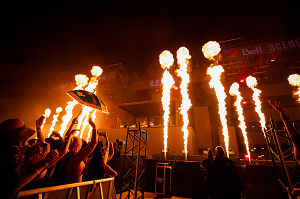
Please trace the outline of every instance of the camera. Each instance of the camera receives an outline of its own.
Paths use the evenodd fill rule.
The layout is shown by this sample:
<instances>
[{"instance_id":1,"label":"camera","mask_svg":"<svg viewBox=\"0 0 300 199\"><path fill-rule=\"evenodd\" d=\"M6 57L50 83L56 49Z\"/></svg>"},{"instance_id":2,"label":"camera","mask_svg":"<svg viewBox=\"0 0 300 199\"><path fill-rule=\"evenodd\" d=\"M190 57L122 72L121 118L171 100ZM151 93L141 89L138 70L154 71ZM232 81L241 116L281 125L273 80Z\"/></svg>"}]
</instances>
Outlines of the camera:
<instances>
[{"instance_id":1,"label":"camera","mask_svg":"<svg viewBox=\"0 0 300 199\"><path fill-rule=\"evenodd\" d=\"M107 133L104 132L101 132L97 135L103 136Z\"/></svg>"}]
</instances>

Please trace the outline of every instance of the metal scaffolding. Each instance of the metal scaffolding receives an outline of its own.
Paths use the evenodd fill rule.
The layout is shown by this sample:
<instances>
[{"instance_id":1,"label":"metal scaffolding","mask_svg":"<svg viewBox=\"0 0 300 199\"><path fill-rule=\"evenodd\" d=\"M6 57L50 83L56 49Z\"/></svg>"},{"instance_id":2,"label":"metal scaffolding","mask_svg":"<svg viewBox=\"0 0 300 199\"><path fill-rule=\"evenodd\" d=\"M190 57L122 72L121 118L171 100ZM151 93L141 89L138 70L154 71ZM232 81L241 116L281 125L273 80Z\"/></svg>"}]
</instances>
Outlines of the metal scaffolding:
<instances>
[{"instance_id":1,"label":"metal scaffolding","mask_svg":"<svg viewBox=\"0 0 300 199\"><path fill-rule=\"evenodd\" d=\"M135 199L140 198L144 198L145 175L146 167L146 157L147 135L147 131L142 130L140 122L137 128L127 128L127 133L125 149L123 168L122 179L122 189L120 195L120 199L122 198L122 192L127 193L126 198L130 198L131 195ZM125 172L125 165L129 165L129 170Z\"/></svg>"},{"instance_id":2,"label":"metal scaffolding","mask_svg":"<svg viewBox=\"0 0 300 199\"><path fill-rule=\"evenodd\" d=\"M274 120L270 117L270 129L265 132L265 136L270 154L277 179L281 186L284 199L285 198L293 198L292 194L291 196L292 189L300 185L300 170L296 169L291 166L292 164L297 165L294 156L294 149L293 144L289 135L286 129L277 129Z\"/></svg>"}]
</instances>

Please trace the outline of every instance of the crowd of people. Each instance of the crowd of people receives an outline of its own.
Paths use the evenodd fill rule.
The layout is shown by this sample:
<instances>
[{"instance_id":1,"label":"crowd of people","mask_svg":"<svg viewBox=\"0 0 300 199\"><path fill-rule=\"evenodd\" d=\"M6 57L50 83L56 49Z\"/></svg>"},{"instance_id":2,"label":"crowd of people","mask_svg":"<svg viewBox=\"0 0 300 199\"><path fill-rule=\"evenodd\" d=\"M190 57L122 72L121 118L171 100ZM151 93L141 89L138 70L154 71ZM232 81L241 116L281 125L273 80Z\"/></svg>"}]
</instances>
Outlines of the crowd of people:
<instances>
[{"instance_id":1,"label":"crowd of people","mask_svg":"<svg viewBox=\"0 0 300 199\"><path fill-rule=\"evenodd\" d=\"M86 142L74 134L80 129L74 129L74 126L77 122L77 118L73 119L69 128L63 137L58 133L54 131L48 138L44 137L41 128L43 122L43 118L39 118L36 122L36 130L26 127L23 121L19 119L10 119L6 120L0 124L0 135L3 141L1 146L2 156L0 179L4 182L1 186L1 198L16 198L20 190L26 190L50 186L100 179L107 177L116 177L118 173L106 164L114 156L114 148L112 143L108 141L108 137L106 133L99 133L96 129L95 123L90 118L89 123L93 129L90 143ZM218 146L215 150L215 158L211 149L208 153L208 158L203 160L202 164L206 177L206 197L211 199L214 198L229 198L234 199L245 198L245 191L233 161L226 156L222 147ZM300 165L300 134L295 128L289 118L281 107L279 102L269 103L279 113L288 132L293 142L295 159L298 165ZM293 190L292 193L295 198L300 195L299 191ZM100 140L98 136L104 136L105 144ZM27 140L35 134L36 132L36 139Z\"/></svg>"},{"instance_id":2,"label":"crowd of people","mask_svg":"<svg viewBox=\"0 0 300 199\"><path fill-rule=\"evenodd\" d=\"M57 185L100 179L107 177L116 177L118 173L106 164L114 156L114 148L112 143L108 141L108 137L106 133L99 134L96 129L95 123L90 118L89 123L93 129L91 139L89 143L74 135L78 129L74 129L74 126L77 122L77 118L73 119L69 128L63 138L58 132L54 132L47 138L44 137L41 128L43 122L43 118L39 118L36 122L36 130L26 127L23 121L19 119L10 119L6 120L0 124L0 135L3 141L1 149L3 155L1 164L1 170L0 179L4 182L1 186L1 198L16 198L20 190L26 190ZM98 136L104 136L105 143L100 140ZM35 134L36 132L36 139L27 140Z\"/></svg>"}]
</instances>

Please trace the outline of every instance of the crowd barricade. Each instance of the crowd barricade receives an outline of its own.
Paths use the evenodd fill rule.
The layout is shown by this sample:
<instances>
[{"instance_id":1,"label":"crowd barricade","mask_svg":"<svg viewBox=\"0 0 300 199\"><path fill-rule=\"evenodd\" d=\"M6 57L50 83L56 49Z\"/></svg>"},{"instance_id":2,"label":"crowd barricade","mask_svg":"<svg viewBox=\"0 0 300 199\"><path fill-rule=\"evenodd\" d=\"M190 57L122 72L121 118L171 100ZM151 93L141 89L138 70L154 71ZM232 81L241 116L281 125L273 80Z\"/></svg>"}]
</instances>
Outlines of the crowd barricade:
<instances>
[{"instance_id":1,"label":"crowd barricade","mask_svg":"<svg viewBox=\"0 0 300 199\"><path fill-rule=\"evenodd\" d=\"M23 191L19 193L18 199L75 199L116 199L116 195L114 185L114 178L106 178L102 179L77 183L68 184L56 186L47 187L35 189Z\"/></svg>"}]
</instances>

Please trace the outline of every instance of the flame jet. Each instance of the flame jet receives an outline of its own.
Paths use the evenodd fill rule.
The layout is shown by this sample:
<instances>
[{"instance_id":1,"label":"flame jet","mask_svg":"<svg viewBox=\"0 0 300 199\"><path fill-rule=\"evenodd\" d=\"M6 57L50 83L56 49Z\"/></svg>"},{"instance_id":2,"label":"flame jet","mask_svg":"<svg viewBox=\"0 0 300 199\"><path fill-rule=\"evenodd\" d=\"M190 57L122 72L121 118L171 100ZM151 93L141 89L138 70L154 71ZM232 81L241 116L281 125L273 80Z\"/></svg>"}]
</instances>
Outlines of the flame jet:
<instances>
[{"instance_id":1,"label":"flame jet","mask_svg":"<svg viewBox=\"0 0 300 199\"><path fill-rule=\"evenodd\" d=\"M57 121L58 121L58 117L60 113L62 110L61 106L60 108L59 106L56 110L56 114L54 115L53 116L52 124L49 131L48 137L49 137L54 129L55 126Z\"/></svg>"},{"instance_id":2,"label":"flame jet","mask_svg":"<svg viewBox=\"0 0 300 199\"><path fill-rule=\"evenodd\" d=\"M243 135L244 141L246 148L250 163L251 163L251 158L250 154L248 138L246 130L246 125L244 120L243 111L241 104L242 99L243 99L239 90L239 84L236 82L232 84L229 91L230 95L235 96L236 96L236 100L234 104L236 108L238 114L238 118L239 122L240 122L239 127L241 130Z\"/></svg>"},{"instance_id":3,"label":"flame jet","mask_svg":"<svg viewBox=\"0 0 300 199\"><path fill-rule=\"evenodd\" d=\"M103 72L103 70L98 66L93 66L91 72L93 76L91 78L89 82L87 87L84 89L87 91L92 92L96 94L95 90L97 85L98 85L98 78ZM78 124L77 129L81 129L80 132L80 136L82 139L83 133L84 131L87 125L88 125L89 115L92 113L93 109L89 107L84 107L82 111L82 117L80 118L78 118ZM77 136L79 133L79 132L75 135ZM94 120L96 118L96 114L95 116ZM89 137L89 132L87 137ZM82 125L82 128L79 127Z\"/></svg>"},{"instance_id":4,"label":"flame jet","mask_svg":"<svg viewBox=\"0 0 300 199\"><path fill-rule=\"evenodd\" d=\"M227 155L229 158L229 142L228 127L226 115L227 115L226 105L226 101L225 100L227 96L226 95L224 87L221 82L221 75L224 71L223 67L220 65L213 66L212 64L207 70L207 74L211 76L211 79L209 83L210 87L214 89L218 100L218 104L219 114L222 126L222 131L224 138L225 146ZM206 58L210 60L214 60L214 56L216 56L221 50L220 46L217 42L213 41L210 41L203 45L202 50L203 53Z\"/></svg>"},{"instance_id":5,"label":"flame jet","mask_svg":"<svg viewBox=\"0 0 300 199\"><path fill-rule=\"evenodd\" d=\"M174 60L173 56L169 51L165 50L160 54L159 59L161 66L164 71L162 79L163 88L162 103L164 114L163 116L164 120L164 150L165 160L166 158L167 147L168 131L168 127L170 111L170 92L173 84L175 83L172 76L169 72L168 70L173 64Z\"/></svg>"},{"instance_id":6,"label":"flame jet","mask_svg":"<svg viewBox=\"0 0 300 199\"><path fill-rule=\"evenodd\" d=\"M187 148L188 134L188 130L187 128L189 123L188 114L188 110L189 110L191 106L191 102L189 98L188 90L188 86L190 81L190 78L188 72L188 61L191 57L187 48L183 47L182 47L178 49L177 54L177 59L179 67L177 71L178 75L182 80L180 86L182 98L182 104L181 102L180 112L183 118L183 125L182 130L184 133L184 142L185 158L187 161Z\"/></svg>"},{"instance_id":7,"label":"flame jet","mask_svg":"<svg viewBox=\"0 0 300 199\"><path fill-rule=\"evenodd\" d=\"M292 74L294 75L290 75L288 78L289 83L294 86L297 86L298 88L296 92L293 93L296 95L298 95L298 101L300 101L300 75L296 74Z\"/></svg>"},{"instance_id":8,"label":"flame jet","mask_svg":"<svg viewBox=\"0 0 300 199\"><path fill-rule=\"evenodd\" d=\"M43 120L43 122L41 128L42 130L43 128L47 118L50 116L51 112L52 111L48 108L45 110L45 114L42 115L46 118Z\"/></svg>"},{"instance_id":9,"label":"flame jet","mask_svg":"<svg viewBox=\"0 0 300 199\"><path fill-rule=\"evenodd\" d=\"M253 99L255 103L255 109L260 118L260 122L262 130L262 132L264 132L266 128L266 123L264 114L261 111L261 102L259 98L261 92L262 91L254 87L258 86L257 85L257 81L255 77L249 76L246 78L246 82L247 86L253 90Z\"/></svg>"},{"instance_id":10,"label":"flame jet","mask_svg":"<svg viewBox=\"0 0 300 199\"><path fill-rule=\"evenodd\" d=\"M67 105L65 109L66 113L62 118L63 123L61 125L61 131L60 129L59 133L63 138L63 135L66 129L68 124L72 118L73 114L73 110L74 106L78 104L79 103L75 100L67 102ZM76 75L75 78L77 87L72 90L74 90L83 89L88 83L89 78L86 75L80 74Z\"/></svg>"},{"instance_id":11,"label":"flame jet","mask_svg":"<svg viewBox=\"0 0 300 199\"><path fill-rule=\"evenodd\" d=\"M227 116L226 103L225 101L227 96L226 95L224 87L221 82L221 75L224 71L223 67L220 65L216 65L218 66L209 67L207 70L207 74L211 76L211 79L209 83L210 87L215 89L213 90L215 90L218 101L218 105L220 118L222 126L222 130L224 138L225 146L227 155L229 158L229 141L228 128L226 114Z\"/></svg>"}]
</instances>

